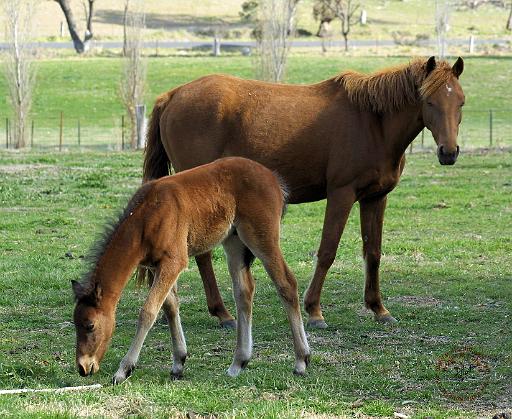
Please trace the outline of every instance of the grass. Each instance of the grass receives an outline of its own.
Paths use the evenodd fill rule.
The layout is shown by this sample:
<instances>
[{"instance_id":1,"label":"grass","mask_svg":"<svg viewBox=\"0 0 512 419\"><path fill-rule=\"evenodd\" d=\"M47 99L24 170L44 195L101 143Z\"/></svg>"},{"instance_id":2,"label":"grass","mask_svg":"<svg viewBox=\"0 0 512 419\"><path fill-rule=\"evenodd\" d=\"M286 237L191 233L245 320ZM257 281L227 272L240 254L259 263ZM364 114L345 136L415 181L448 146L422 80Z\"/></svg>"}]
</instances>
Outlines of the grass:
<instances>
[{"instance_id":1,"label":"grass","mask_svg":"<svg viewBox=\"0 0 512 419\"><path fill-rule=\"evenodd\" d=\"M141 160L140 153L93 153L1 152L0 188L0 388L38 388L99 383L106 385L102 390L78 394L31 394L19 396L0 396L0 415L6 417L62 417L89 416L184 417L189 414L229 417L393 416L396 411L418 418L429 416L433 418L491 416L510 407L512 370L510 315L512 307L512 209L510 198L512 186L510 154L465 154L454 167L440 167L432 154L411 155L400 185L390 196L385 225L381 281L386 305L400 321L395 328L376 324L362 306L361 242L356 207L350 218L337 255L326 282L322 301L329 330L308 332L313 358L307 377L294 377L291 341L284 313L273 288L258 262L253 269L257 280L254 315L255 354L247 370L234 380L225 375L234 347L235 333L219 329L208 313L195 262L180 278L182 318L190 352L183 381L170 381L168 370L172 358L167 327L157 324L148 336L137 371L125 385L113 388L108 385L134 334L137 314L146 293L129 284L118 309L118 327L99 374L87 380L79 377L74 365L74 331L71 319L73 304L69 280L78 278L86 267L81 256L86 254L106 219L115 215L140 182ZM298 278L301 292L305 290L313 268L312 256L319 243L325 202L291 206L283 222L282 245L285 257ZM233 309L230 284L221 250L215 251L215 269L228 306Z\"/></svg>"},{"instance_id":2,"label":"grass","mask_svg":"<svg viewBox=\"0 0 512 419\"><path fill-rule=\"evenodd\" d=\"M121 142L121 116L124 112L118 93L122 61L118 58L103 58L38 60L38 79L33 110L35 122L34 141L35 146L58 145L60 112L64 114L64 147L77 145L77 125L80 118L82 145L108 145L118 148ZM488 146L489 142L489 110L494 109L493 144L501 146L512 146L510 123L512 112L512 98L509 92L509 81L512 77L512 57L470 57L465 59L465 70L460 80L467 97L459 141L464 148ZM238 56L210 57L205 56L187 57L166 56L148 59L147 104L148 114L157 95L174 87L210 73L227 73L246 78L253 77L253 58ZM289 61L287 81L291 83L313 83L333 76L346 68L369 72L391 65L407 63L411 57L350 57L332 53L328 56L293 54ZM5 100L0 105L0 132L5 132L5 118L10 114ZM4 79L0 79L0 92L7 89ZM433 145L430 135L425 140L425 145Z\"/></svg>"},{"instance_id":3,"label":"grass","mask_svg":"<svg viewBox=\"0 0 512 419\"><path fill-rule=\"evenodd\" d=\"M239 37L248 38L251 28L241 22L239 14L243 0L199 0L181 1L153 0L145 4L147 31L147 37L151 39L197 39L203 33L222 22L222 27L231 38ZM409 33L409 38L414 38L417 34L426 35L435 40L435 2L431 0L388 1L384 0L365 0L359 2L368 13L368 24L364 26L353 26L350 35L352 39L391 39L393 32L399 31ZM479 37L501 37L511 34L505 30L508 9L492 4L485 4L474 10L452 5L450 11L448 38L467 38L471 33ZM123 39L123 4L117 0L104 0L95 7L94 32L96 38L101 40L110 39ZM42 40L58 40L67 41L69 37L66 30L64 38L60 38L60 23L64 17L57 4L47 3L40 6L34 21L39 22L34 35ZM319 25L312 17L313 0L301 0L298 5L297 17L298 27L315 34ZM80 2L74 1L72 5L80 29L79 33L83 33L85 23L82 18ZM332 25L336 37L340 38L340 23L337 19Z\"/></svg>"}]
</instances>

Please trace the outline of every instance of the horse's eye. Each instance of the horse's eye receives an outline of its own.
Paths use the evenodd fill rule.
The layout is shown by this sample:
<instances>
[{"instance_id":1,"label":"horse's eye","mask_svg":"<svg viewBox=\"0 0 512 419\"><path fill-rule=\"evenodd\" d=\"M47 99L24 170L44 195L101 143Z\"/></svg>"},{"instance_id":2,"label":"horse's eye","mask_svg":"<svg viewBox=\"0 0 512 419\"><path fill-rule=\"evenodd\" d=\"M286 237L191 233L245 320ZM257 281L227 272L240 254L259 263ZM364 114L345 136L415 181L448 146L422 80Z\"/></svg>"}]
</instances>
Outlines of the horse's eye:
<instances>
[{"instance_id":1,"label":"horse's eye","mask_svg":"<svg viewBox=\"0 0 512 419\"><path fill-rule=\"evenodd\" d=\"M427 103L428 106L432 107L433 105L433 103L429 101Z\"/></svg>"},{"instance_id":2,"label":"horse's eye","mask_svg":"<svg viewBox=\"0 0 512 419\"><path fill-rule=\"evenodd\" d=\"M91 323L84 324L84 327L87 332L92 332L94 329L94 324L92 323Z\"/></svg>"},{"instance_id":3,"label":"horse's eye","mask_svg":"<svg viewBox=\"0 0 512 419\"><path fill-rule=\"evenodd\" d=\"M460 106L462 108L465 104L465 102L462 102Z\"/></svg>"}]
</instances>

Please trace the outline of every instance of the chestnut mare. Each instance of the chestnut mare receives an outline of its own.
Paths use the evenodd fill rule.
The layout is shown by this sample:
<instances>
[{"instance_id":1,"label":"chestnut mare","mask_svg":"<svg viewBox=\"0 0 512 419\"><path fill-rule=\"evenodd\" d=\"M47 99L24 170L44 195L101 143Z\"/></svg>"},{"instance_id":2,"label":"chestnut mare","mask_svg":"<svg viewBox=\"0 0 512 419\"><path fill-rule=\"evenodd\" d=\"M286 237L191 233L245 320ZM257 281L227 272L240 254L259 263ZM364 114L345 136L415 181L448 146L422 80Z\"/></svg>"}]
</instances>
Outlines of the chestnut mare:
<instances>
[{"instance_id":1,"label":"chestnut mare","mask_svg":"<svg viewBox=\"0 0 512 419\"><path fill-rule=\"evenodd\" d=\"M176 283L179 274L188 266L188 257L205 253L221 242L225 250L237 308L237 343L233 361L227 372L231 376L237 376L248 362L252 352L252 306L254 291L254 280L250 272L250 266L255 257L259 258L275 285L285 307L291 327L295 352L295 373L303 374L308 363L310 353L301 316L296 280L284 261L279 245L280 223L284 205L283 191L277 179L270 170L258 163L244 158L234 157L219 160L213 163L145 184L135 193L117 224L105 236L103 243L99 245L92 269L82 282L73 281L73 288L77 302L74 313L74 321L77 335L76 360L80 375L85 376L96 372L111 340L115 323L115 311L123 290L133 270L138 264L149 265L154 272L149 293L140 312L136 335L113 380L114 384L122 383L135 368L142 346L159 310L163 307L169 325L173 348L172 377L177 378L182 376L187 350L180 320Z\"/></svg>"},{"instance_id":2,"label":"chestnut mare","mask_svg":"<svg viewBox=\"0 0 512 419\"><path fill-rule=\"evenodd\" d=\"M144 166L144 181L169 174L169 161L177 172L212 161L223 156L243 156L259 162L279 173L289 188L289 203L299 203L327 199L324 225L314 275L305 296L305 308L309 315L308 324L313 327L327 327L320 306L320 295L326 274L334 260L342 232L353 204L359 202L365 266L365 304L374 312L376 320L386 322L395 321L383 304L379 284L382 227L387 194L397 185L405 163L404 151L425 126L431 131L437 144L437 154L440 164L454 164L459 154L457 138L464 96L458 79L463 70L463 60L459 57L453 66L432 57L427 60L417 59L408 64L367 75L349 71L314 85L294 85L272 84L221 75L206 76L161 95L154 106L148 134ZM225 307L216 285L210 252L196 257L205 288L210 313L219 317L221 323L229 325L233 319Z\"/></svg>"}]
</instances>

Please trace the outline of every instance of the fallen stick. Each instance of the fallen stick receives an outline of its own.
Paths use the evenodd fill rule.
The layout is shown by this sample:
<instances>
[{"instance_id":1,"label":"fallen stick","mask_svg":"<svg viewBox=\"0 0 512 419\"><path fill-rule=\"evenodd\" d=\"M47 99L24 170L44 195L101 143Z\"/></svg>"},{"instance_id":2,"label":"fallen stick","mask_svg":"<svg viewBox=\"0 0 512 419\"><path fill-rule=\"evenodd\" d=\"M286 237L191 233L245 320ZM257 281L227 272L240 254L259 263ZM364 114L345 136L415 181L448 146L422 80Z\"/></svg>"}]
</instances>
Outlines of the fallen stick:
<instances>
[{"instance_id":1,"label":"fallen stick","mask_svg":"<svg viewBox=\"0 0 512 419\"><path fill-rule=\"evenodd\" d=\"M50 389L52 388L40 389L29 389L25 388L23 389L18 389L0 390L0 395L11 394L33 393L44 392L54 392L58 393L61 392L84 391L93 390L97 389L102 388L102 384L95 384L91 385L82 386L66 387L58 388Z\"/></svg>"}]
</instances>

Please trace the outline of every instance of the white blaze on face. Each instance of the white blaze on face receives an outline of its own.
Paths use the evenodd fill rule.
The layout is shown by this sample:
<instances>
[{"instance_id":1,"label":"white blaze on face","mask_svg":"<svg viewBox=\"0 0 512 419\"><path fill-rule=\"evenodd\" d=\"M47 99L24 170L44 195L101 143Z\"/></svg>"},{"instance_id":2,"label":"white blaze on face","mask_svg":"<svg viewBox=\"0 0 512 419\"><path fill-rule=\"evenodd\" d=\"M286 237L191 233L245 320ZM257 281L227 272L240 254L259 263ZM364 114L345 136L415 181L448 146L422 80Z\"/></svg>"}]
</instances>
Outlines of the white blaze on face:
<instances>
[{"instance_id":1,"label":"white blaze on face","mask_svg":"<svg viewBox=\"0 0 512 419\"><path fill-rule=\"evenodd\" d=\"M452 88L450 85L446 84L447 96L451 96L450 95L453 89Z\"/></svg>"}]
</instances>

